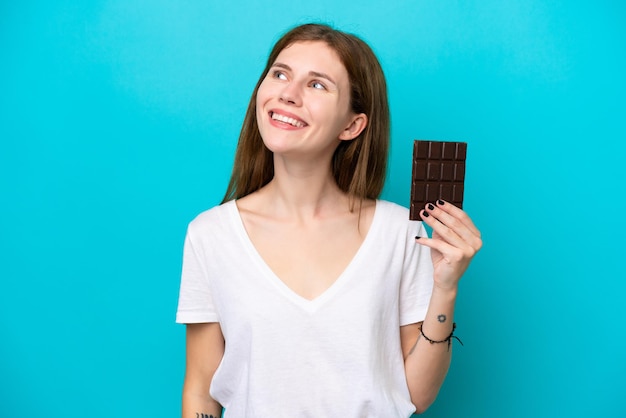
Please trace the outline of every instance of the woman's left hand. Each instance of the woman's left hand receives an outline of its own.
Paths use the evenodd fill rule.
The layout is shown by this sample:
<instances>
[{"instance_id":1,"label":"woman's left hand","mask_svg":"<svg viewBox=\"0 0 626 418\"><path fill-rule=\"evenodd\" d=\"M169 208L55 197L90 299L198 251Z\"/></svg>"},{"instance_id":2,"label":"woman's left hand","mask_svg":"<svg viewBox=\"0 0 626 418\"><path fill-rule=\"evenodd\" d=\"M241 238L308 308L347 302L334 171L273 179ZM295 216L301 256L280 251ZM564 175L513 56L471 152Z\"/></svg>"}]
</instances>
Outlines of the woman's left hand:
<instances>
[{"instance_id":1,"label":"woman's left hand","mask_svg":"<svg viewBox=\"0 0 626 418\"><path fill-rule=\"evenodd\" d=\"M430 247L434 269L434 285L445 290L452 290L456 288L461 277L464 273L472 259L482 246L481 234L465 212L452 204L440 200L435 203L429 203L421 213L423 221L433 229L432 238L424 237L417 239L417 243Z\"/></svg>"}]
</instances>

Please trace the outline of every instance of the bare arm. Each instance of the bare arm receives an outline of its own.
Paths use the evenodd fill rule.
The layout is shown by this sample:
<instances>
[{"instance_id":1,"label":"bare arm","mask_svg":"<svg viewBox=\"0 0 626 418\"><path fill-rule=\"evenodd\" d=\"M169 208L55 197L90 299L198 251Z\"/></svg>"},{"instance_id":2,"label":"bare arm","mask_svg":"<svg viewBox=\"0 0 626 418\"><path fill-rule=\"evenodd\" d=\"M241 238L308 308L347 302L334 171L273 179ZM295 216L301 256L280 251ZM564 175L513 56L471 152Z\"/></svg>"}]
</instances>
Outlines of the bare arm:
<instances>
[{"instance_id":1,"label":"bare arm","mask_svg":"<svg viewBox=\"0 0 626 418\"><path fill-rule=\"evenodd\" d=\"M187 324L186 349L186 367L182 399L182 418L220 418L222 413L222 406L210 396L209 391L212 378L224 354L224 340L219 323Z\"/></svg>"},{"instance_id":2,"label":"bare arm","mask_svg":"<svg viewBox=\"0 0 626 418\"><path fill-rule=\"evenodd\" d=\"M420 335L420 327L423 327L424 334L432 340L439 341L446 339L452 332L455 294L441 293L436 288L432 295L428 313L423 323L417 323L401 327L401 341L405 362L405 370L412 402L415 406L418 414L424 412L434 401L443 383L449 368L452 350L447 343L438 343L432 344Z\"/></svg>"},{"instance_id":3,"label":"bare arm","mask_svg":"<svg viewBox=\"0 0 626 418\"><path fill-rule=\"evenodd\" d=\"M434 284L429 307L423 323L407 325L401 328L401 341L405 362L405 370L412 402L416 407L418 413L424 412L434 401L449 369L451 357L451 346L447 343L431 343L431 341L444 341L452 334L454 309L458 290L458 283L472 259L482 246L481 234L464 211L439 199L436 204L427 204L422 214L422 220L433 229L433 235L431 239L425 237L417 238L417 243L429 247L431 251L434 270Z\"/></svg>"}]
</instances>

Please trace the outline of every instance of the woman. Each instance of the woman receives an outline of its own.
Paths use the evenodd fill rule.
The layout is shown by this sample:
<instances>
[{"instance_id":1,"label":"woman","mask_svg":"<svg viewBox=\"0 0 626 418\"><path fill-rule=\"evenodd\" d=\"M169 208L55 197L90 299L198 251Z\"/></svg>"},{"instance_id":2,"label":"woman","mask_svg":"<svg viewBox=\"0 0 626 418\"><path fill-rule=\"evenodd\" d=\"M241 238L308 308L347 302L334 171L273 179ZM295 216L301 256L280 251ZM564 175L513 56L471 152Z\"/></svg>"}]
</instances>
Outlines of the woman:
<instances>
[{"instance_id":1,"label":"woman","mask_svg":"<svg viewBox=\"0 0 626 418\"><path fill-rule=\"evenodd\" d=\"M219 417L223 410L226 417L409 417L414 411L423 412L434 400L449 368L454 309L459 279L482 244L478 230L463 211L441 200L428 205L420 214L433 231L433 238L427 238L422 223L408 220L408 209L377 199L383 186L389 140L389 115L384 74L372 50L358 38L323 25L308 24L292 29L276 43L253 93L240 136L232 178L223 203L203 213L190 223L186 238L177 322L187 324L187 362L183 393L183 417Z\"/></svg>"}]
</instances>

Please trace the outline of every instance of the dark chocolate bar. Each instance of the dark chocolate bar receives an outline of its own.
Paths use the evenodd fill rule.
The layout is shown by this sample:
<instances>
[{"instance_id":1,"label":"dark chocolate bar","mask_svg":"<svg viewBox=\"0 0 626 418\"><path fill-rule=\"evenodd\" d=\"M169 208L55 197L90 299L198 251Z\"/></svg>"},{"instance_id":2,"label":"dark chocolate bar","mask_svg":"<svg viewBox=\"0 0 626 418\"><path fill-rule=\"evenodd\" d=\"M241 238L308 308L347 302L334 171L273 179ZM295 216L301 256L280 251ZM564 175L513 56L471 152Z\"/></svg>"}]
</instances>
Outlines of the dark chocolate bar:
<instances>
[{"instance_id":1,"label":"dark chocolate bar","mask_svg":"<svg viewBox=\"0 0 626 418\"><path fill-rule=\"evenodd\" d=\"M442 199L462 209L463 200L467 143L461 142L450 142L415 140L413 154L412 179L410 213L410 220L422 220L420 213L427 203Z\"/></svg>"}]
</instances>

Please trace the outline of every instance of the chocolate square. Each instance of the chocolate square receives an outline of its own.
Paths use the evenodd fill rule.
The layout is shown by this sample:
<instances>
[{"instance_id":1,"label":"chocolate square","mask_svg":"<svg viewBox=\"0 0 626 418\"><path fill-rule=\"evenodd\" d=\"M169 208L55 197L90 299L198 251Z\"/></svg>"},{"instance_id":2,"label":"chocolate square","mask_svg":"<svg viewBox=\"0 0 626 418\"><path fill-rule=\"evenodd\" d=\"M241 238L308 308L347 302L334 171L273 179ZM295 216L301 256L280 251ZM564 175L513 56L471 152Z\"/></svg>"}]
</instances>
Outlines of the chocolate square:
<instances>
[{"instance_id":1,"label":"chocolate square","mask_svg":"<svg viewBox=\"0 0 626 418\"><path fill-rule=\"evenodd\" d=\"M451 142L414 140L410 216L410 220L422 220L419 213L427 203L442 199L462 209L463 200L467 143L461 142Z\"/></svg>"}]
</instances>

